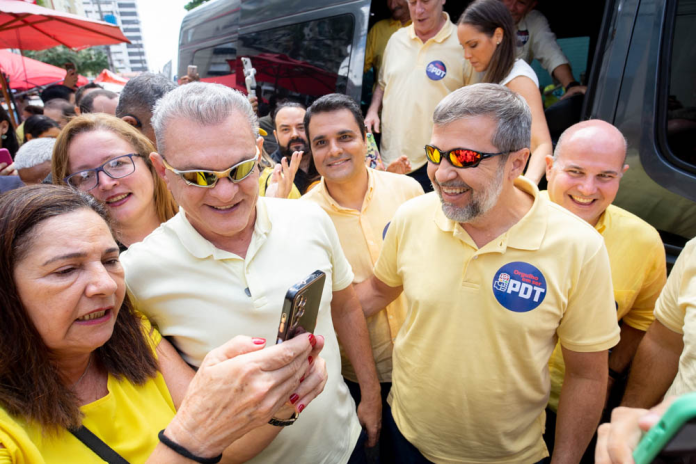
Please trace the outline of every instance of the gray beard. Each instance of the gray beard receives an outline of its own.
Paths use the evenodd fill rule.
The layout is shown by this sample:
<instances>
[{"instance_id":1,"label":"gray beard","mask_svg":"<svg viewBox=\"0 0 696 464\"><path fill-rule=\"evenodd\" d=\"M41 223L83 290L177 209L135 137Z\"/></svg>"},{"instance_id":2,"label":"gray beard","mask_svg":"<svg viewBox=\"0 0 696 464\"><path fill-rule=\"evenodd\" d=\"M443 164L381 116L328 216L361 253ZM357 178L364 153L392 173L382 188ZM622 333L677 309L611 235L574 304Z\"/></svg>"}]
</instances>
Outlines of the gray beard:
<instances>
[{"instance_id":1,"label":"gray beard","mask_svg":"<svg viewBox=\"0 0 696 464\"><path fill-rule=\"evenodd\" d=\"M440 199L444 215L450 220L461 223L467 223L481 216L490 210L497 202L502 190L504 171L501 169L488 187L484 191L480 192L472 191L470 202L466 206L461 207L445 202L442 196L439 184L433 183L433 187Z\"/></svg>"}]
</instances>

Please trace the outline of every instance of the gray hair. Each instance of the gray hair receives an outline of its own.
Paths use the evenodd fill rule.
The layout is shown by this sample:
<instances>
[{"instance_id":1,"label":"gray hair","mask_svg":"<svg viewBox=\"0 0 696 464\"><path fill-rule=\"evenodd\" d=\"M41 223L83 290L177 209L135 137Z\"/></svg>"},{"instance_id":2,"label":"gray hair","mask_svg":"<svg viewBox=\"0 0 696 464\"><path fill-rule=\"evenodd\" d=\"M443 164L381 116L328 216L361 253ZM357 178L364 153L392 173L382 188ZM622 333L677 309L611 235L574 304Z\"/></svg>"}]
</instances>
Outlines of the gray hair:
<instances>
[{"instance_id":1,"label":"gray hair","mask_svg":"<svg viewBox=\"0 0 696 464\"><path fill-rule=\"evenodd\" d=\"M45 138L39 138L31 140L23 144L18 151L14 159L14 167L18 170L34 167L48 161L51 162L53 150L56 140L57 139L47 137Z\"/></svg>"},{"instance_id":2,"label":"gray hair","mask_svg":"<svg viewBox=\"0 0 696 464\"><path fill-rule=\"evenodd\" d=\"M177 88L176 84L161 74L143 73L129 80L121 92L119 98L119 102L116 109L116 116L120 118L130 114L137 113L139 118L144 114L151 114L158 100L171 91Z\"/></svg>"},{"instance_id":3,"label":"gray hair","mask_svg":"<svg viewBox=\"0 0 696 464\"><path fill-rule=\"evenodd\" d=\"M531 125L532 119L531 112L523 97L501 85L495 84L476 84L461 88L451 93L440 102L436 108L433 117L434 125L443 126L461 119L480 116L488 116L497 122L497 127L491 142L499 151L507 153L530 147L531 143Z\"/></svg>"},{"instance_id":4,"label":"gray hair","mask_svg":"<svg viewBox=\"0 0 696 464\"><path fill-rule=\"evenodd\" d=\"M220 124L236 112L244 116L247 120L251 129L251 134L256 140L259 127L257 117L246 96L240 92L219 84L197 82L183 85L169 93L158 102L153 113L152 122L160 153L165 153L165 136L166 128L171 121L179 118L203 126Z\"/></svg>"}]
</instances>

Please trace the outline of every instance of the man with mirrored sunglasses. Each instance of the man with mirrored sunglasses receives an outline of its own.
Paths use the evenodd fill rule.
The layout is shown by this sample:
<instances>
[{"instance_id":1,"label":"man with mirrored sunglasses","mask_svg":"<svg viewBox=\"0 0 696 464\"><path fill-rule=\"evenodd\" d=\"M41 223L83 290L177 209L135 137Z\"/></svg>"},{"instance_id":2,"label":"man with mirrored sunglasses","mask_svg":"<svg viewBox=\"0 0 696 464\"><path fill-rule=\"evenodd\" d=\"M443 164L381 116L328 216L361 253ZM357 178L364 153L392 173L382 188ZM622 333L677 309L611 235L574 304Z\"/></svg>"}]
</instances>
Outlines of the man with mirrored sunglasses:
<instances>
[{"instance_id":1,"label":"man with mirrored sunglasses","mask_svg":"<svg viewBox=\"0 0 696 464\"><path fill-rule=\"evenodd\" d=\"M560 402L556 449L552 462L578 462L598 423L607 381L607 350L618 342L619 333L614 306L608 257L603 241L590 225L539 195L537 187L521 175L530 154L531 112L522 98L501 85L477 84L457 90L441 101L433 114L434 128L427 152L428 174L436 191L406 202L396 213L389 228L372 278L355 287L365 312L385 306L403 291L409 304L405 323L394 345L390 419L383 427L394 437L396 462L538 462L549 455L542 438L545 408L549 393L548 362L558 339L562 344L567 370Z\"/></svg>"},{"instance_id":2,"label":"man with mirrored sunglasses","mask_svg":"<svg viewBox=\"0 0 696 464\"><path fill-rule=\"evenodd\" d=\"M330 218L318 207L310 203L259 197L258 157L264 141L258 134L258 120L245 95L219 84L191 83L171 91L158 102L152 121L158 143L158 152L150 155L153 163L182 210L141 242L134 245L121 257L127 276L127 284L135 304L177 348L185 361L197 367L210 350L239 334L276 341L284 297L288 289L318 269L327 274L315 334L325 337L323 354L329 377L323 391L307 409L287 398L302 414L276 418L286 426L281 434L275 425L268 425L256 435L239 441L247 454L249 449L265 448L255 456L244 455L249 462L353 463L364 457L364 443L377 441L381 419L380 389L372 357L365 319L351 284L354 277ZM342 377L338 335L356 369L363 398L357 412ZM361 432L361 421L368 432Z\"/></svg>"}]
</instances>

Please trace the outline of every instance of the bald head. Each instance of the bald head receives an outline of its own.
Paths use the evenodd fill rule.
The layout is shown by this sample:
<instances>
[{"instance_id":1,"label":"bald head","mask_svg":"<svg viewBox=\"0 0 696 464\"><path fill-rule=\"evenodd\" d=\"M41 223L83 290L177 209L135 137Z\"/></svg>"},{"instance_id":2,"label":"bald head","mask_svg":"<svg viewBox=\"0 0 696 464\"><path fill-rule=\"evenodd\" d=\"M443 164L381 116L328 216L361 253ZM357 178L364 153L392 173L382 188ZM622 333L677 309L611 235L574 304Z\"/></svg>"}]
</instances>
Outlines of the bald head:
<instances>
[{"instance_id":1,"label":"bald head","mask_svg":"<svg viewBox=\"0 0 696 464\"><path fill-rule=\"evenodd\" d=\"M576 124L567 129L563 132L556 145L554 153L554 160L559 160L563 156L564 148L572 147L573 151L579 151L603 153L605 156L609 156L620 168L625 163L627 148L627 141L620 131L613 125L601 120L588 120Z\"/></svg>"},{"instance_id":2,"label":"bald head","mask_svg":"<svg viewBox=\"0 0 696 464\"><path fill-rule=\"evenodd\" d=\"M551 200L571 211L591 224L596 225L606 209L614 200L618 192L620 179L629 166L625 164L627 145L626 141L620 131L612 125L600 120L590 120L573 125L563 133L558 142L553 157L547 156L546 176L548 181L548 192Z\"/></svg>"}]
</instances>

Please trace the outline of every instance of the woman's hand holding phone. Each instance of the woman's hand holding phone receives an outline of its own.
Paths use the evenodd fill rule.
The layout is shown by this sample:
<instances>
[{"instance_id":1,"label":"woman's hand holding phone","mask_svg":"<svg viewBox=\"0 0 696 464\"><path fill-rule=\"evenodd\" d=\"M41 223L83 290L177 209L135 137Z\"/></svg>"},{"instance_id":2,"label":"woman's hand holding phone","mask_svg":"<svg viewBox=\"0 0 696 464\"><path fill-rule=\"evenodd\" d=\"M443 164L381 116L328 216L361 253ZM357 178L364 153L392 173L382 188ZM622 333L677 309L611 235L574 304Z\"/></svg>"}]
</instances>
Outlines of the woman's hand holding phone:
<instances>
[{"instance_id":1,"label":"woman's hand holding phone","mask_svg":"<svg viewBox=\"0 0 696 464\"><path fill-rule=\"evenodd\" d=\"M0 162L0 176L7 176L14 175L14 176L18 175L18 173L16 169L14 169L14 164L12 163L8 165L8 163L4 162Z\"/></svg>"}]
</instances>

